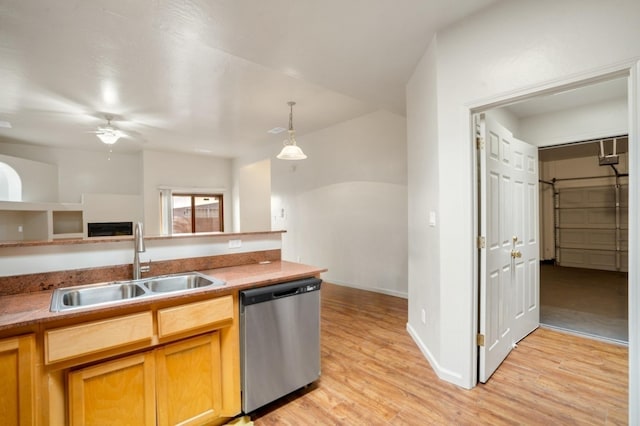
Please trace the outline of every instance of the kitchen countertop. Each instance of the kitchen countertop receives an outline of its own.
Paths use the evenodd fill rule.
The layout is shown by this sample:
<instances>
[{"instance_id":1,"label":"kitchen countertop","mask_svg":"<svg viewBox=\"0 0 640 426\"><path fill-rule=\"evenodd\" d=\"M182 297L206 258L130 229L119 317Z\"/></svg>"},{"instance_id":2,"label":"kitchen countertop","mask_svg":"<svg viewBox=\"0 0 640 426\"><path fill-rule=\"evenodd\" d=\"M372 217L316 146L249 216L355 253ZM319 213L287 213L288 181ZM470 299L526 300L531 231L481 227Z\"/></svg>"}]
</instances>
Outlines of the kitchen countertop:
<instances>
[{"instance_id":1,"label":"kitchen countertop","mask_svg":"<svg viewBox=\"0 0 640 426\"><path fill-rule=\"evenodd\" d=\"M264 286L270 284L314 276L327 271L327 269L296 263L284 261L275 261L267 263L253 264L197 271L225 281L226 285L218 287L198 289L187 292L174 293L151 298L132 299L118 304L98 307L91 307L76 309L60 312L49 312L52 290L6 296L0 297L0 331L13 328L29 326L61 319L86 316L96 313L111 313L117 316L117 311L127 307L144 307L163 301L175 301L188 298L194 295L214 294L220 296L244 289Z\"/></svg>"}]
</instances>

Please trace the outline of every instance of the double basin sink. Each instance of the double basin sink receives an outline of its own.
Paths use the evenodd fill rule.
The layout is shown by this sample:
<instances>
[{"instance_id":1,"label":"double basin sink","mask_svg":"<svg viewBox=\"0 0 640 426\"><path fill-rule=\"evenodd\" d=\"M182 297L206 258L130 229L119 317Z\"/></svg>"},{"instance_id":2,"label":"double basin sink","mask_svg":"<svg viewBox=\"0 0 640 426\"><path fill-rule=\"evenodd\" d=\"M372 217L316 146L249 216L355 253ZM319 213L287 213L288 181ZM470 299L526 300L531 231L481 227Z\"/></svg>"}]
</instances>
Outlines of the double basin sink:
<instances>
[{"instance_id":1,"label":"double basin sink","mask_svg":"<svg viewBox=\"0 0 640 426\"><path fill-rule=\"evenodd\" d=\"M61 288L54 290L52 297L50 308L52 312L64 311L72 309L96 306L110 305L133 299L155 297L175 292L184 292L204 288L225 285L224 281L196 272L168 275L125 281L121 281Z\"/></svg>"}]
</instances>

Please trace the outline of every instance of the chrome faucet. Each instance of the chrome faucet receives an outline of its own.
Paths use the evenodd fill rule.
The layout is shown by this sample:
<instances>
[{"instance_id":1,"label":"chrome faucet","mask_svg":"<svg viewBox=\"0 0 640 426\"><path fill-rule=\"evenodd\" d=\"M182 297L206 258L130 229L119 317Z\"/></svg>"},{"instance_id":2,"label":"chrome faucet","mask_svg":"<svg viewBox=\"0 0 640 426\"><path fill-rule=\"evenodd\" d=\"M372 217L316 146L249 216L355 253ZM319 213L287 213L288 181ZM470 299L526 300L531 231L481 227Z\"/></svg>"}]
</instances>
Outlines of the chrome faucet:
<instances>
[{"instance_id":1,"label":"chrome faucet","mask_svg":"<svg viewBox=\"0 0 640 426\"><path fill-rule=\"evenodd\" d=\"M136 280L141 278L141 272L148 272L150 268L149 266L141 266L140 261L139 254L146 251L145 245L143 237L143 226L141 222L136 222L134 230L134 249L133 272L133 279Z\"/></svg>"}]
</instances>

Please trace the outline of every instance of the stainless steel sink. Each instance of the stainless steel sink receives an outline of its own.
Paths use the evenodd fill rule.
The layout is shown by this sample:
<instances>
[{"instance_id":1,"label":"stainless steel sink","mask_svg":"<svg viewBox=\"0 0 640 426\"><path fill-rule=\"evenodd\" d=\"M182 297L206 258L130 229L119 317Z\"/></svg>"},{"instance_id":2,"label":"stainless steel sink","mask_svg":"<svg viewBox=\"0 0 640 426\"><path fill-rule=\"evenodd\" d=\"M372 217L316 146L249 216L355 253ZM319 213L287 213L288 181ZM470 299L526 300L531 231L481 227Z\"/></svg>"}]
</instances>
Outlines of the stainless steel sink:
<instances>
[{"instance_id":1,"label":"stainless steel sink","mask_svg":"<svg viewBox=\"0 0 640 426\"><path fill-rule=\"evenodd\" d=\"M147 280L143 282L143 285L153 293L161 293L178 291L206 287L216 285L221 285L225 284L214 278L195 273L190 274L167 276L159 277Z\"/></svg>"},{"instance_id":2,"label":"stainless steel sink","mask_svg":"<svg viewBox=\"0 0 640 426\"><path fill-rule=\"evenodd\" d=\"M50 308L52 312L81 308L116 304L143 297L157 297L170 292L182 292L214 286L222 286L226 282L197 272L160 276L128 281L120 281L55 289L52 298Z\"/></svg>"},{"instance_id":3,"label":"stainless steel sink","mask_svg":"<svg viewBox=\"0 0 640 426\"><path fill-rule=\"evenodd\" d=\"M62 297L62 305L66 307L86 306L117 301L146 295L144 289L133 283L113 283L103 286L90 287L79 289L75 289L64 293Z\"/></svg>"}]
</instances>

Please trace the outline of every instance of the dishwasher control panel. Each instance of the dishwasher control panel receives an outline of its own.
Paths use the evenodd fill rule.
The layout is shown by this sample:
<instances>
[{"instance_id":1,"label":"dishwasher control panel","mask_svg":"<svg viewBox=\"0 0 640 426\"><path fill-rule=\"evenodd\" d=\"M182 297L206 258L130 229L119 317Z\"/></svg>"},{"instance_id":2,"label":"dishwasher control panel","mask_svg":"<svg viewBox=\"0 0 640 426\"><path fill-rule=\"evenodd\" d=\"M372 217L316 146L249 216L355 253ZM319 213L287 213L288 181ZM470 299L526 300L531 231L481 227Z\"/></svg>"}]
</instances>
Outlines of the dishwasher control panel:
<instances>
[{"instance_id":1,"label":"dishwasher control panel","mask_svg":"<svg viewBox=\"0 0 640 426\"><path fill-rule=\"evenodd\" d=\"M266 287L261 287L240 292L241 300L241 304L244 306L255 304L301 294L320 290L321 286L322 280L317 278L308 278L304 279L287 282Z\"/></svg>"},{"instance_id":2,"label":"dishwasher control panel","mask_svg":"<svg viewBox=\"0 0 640 426\"><path fill-rule=\"evenodd\" d=\"M304 293L308 291L313 291L320 290L320 283L316 283L318 284L310 284L308 285L299 292Z\"/></svg>"}]
</instances>

